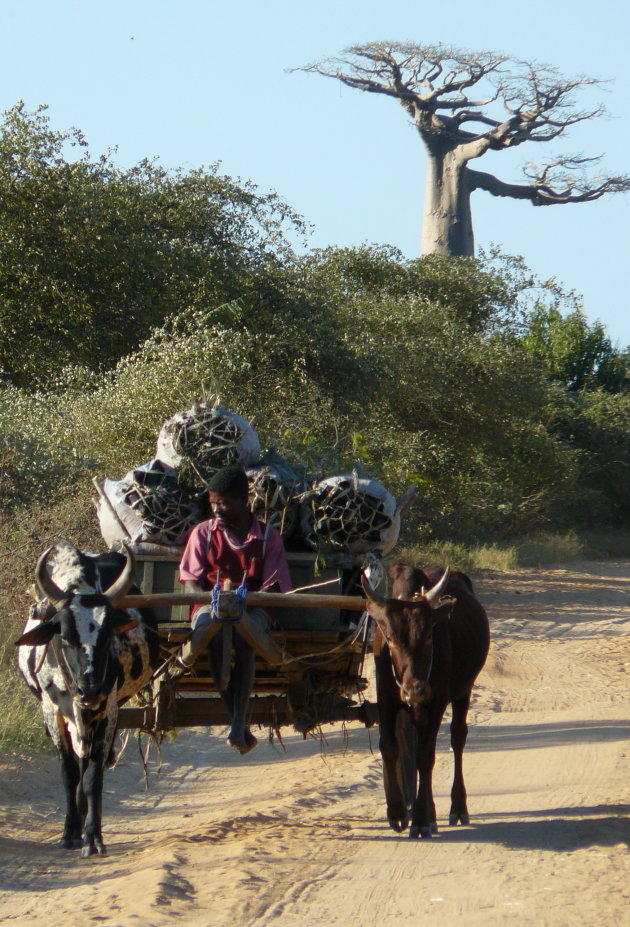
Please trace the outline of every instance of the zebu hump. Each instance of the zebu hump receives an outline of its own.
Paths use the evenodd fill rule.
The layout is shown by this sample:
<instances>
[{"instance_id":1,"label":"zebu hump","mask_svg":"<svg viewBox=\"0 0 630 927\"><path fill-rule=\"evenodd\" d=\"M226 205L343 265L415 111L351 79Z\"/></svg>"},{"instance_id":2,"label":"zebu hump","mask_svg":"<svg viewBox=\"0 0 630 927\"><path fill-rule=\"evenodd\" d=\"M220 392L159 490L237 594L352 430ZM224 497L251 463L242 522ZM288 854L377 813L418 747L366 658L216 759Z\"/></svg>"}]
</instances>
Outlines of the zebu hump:
<instances>
[{"instance_id":1,"label":"zebu hump","mask_svg":"<svg viewBox=\"0 0 630 927\"><path fill-rule=\"evenodd\" d=\"M53 581L60 589L69 592L86 593L101 592L100 585L94 563L95 555L88 552L82 552L66 542L59 542L55 547L50 563L50 574Z\"/></svg>"}]
</instances>

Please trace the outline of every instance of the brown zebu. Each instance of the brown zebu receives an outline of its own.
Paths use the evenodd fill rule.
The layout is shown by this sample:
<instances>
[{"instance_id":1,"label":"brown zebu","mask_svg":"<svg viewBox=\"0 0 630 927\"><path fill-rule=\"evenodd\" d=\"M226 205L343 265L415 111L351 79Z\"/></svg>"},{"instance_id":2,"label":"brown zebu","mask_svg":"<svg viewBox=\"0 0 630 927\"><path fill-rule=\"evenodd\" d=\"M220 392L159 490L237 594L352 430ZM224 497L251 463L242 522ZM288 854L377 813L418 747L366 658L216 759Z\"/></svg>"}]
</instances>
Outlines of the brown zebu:
<instances>
[{"instance_id":1,"label":"brown zebu","mask_svg":"<svg viewBox=\"0 0 630 927\"><path fill-rule=\"evenodd\" d=\"M428 837L437 832L436 814L432 791L432 775L435 759L437 734L447 705L452 704L451 741L455 764L449 824L469 823L462 759L467 735L467 716L473 683L485 662L489 646L489 627L486 613L474 593L471 581L465 574L433 567L422 570L403 563L392 563L388 569L393 598L384 597L363 580L363 587L369 602L369 611L377 625L374 646L380 737L388 820L394 830L401 833L407 827L411 810L410 837ZM405 757L410 745L416 756ZM416 773L419 781L416 794Z\"/></svg>"}]
</instances>

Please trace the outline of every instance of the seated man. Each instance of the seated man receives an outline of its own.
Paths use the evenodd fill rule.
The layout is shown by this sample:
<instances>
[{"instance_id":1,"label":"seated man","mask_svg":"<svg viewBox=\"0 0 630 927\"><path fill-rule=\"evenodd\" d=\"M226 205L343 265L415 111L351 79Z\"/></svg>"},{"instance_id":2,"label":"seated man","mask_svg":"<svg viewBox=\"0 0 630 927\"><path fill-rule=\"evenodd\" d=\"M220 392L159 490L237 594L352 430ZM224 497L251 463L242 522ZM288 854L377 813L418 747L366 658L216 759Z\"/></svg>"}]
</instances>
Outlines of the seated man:
<instances>
[{"instance_id":1,"label":"seated man","mask_svg":"<svg viewBox=\"0 0 630 927\"><path fill-rule=\"evenodd\" d=\"M216 585L218 577L222 587L227 579L235 589L245 582L248 591L291 591L291 581L281 535L276 529L261 522L252 514L248 501L248 482L246 474L239 466L229 466L217 472L208 483L208 495L212 518L193 527L180 563L179 576L186 592L208 591ZM246 725L246 715L255 675L255 653L235 629L233 637L235 666L227 688L220 693L231 715L231 727L227 743L243 755L256 747L257 740ZM222 649L222 634L217 634L209 645L210 670L219 689L221 685ZM212 620L210 604L195 607L192 614L193 640L195 630L200 635ZM264 631L269 629L272 620L263 608L250 608L247 613Z\"/></svg>"}]
</instances>

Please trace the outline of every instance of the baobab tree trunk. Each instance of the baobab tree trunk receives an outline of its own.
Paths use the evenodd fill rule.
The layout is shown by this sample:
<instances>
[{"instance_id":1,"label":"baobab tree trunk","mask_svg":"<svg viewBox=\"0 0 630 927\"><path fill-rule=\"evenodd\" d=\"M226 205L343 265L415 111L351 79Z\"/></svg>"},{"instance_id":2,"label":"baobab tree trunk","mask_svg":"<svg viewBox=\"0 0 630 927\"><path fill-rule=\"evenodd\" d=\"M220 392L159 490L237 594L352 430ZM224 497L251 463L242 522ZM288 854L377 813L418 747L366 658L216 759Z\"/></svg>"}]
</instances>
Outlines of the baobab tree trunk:
<instances>
[{"instance_id":1,"label":"baobab tree trunk","mask_svg":"<svg viewBox=\"0 0 630 927\"><path fill-rule=\"evenodd\" d=\"M427 178L424 208L421 249L422 254L438 253L455 256L474 256L474 239L470 203L471 191L467 176L468 170L465 162L452 151L442 152L429 152Z\"/></svg>"}]
</instances>

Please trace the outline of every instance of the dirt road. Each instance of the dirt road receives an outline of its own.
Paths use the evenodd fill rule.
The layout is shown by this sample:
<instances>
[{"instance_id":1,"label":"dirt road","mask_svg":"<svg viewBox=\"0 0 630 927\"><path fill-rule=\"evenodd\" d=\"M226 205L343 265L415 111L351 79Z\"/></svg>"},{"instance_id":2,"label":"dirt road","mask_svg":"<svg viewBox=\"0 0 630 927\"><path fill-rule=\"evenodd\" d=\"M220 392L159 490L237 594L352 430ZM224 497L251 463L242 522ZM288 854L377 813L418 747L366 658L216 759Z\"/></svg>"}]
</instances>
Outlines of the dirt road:
<instances>
[{"instance_id":1,"label":"dirt road","mask_svg":"<svg viewBox=\"0 0 630 927\"><path fill-rule=\"evenodd\" d=\"M177 923L192 927L292 927L296 925L380 925L466 923L467 927L523 924L556 927L621 927L630 909L629 799L630 781L627 669L629 665L630 562L578 564L564 570L484 575L475 584L490 614L493 638L489 660L475 692L466 761L471 826L451 829L446 824L452 767L444 725L434 780L441 831L433 840L412 841L389 830L385 821L376 730L327 728L324 741L286 736L285 748L265 742L243 759L225 746L221 731L190 730L165 746L159 779L153 770L148 792L134 742L106 781L104 834L110 855L86 860L55 847L62 821L58 763L53 759L0 758L0 921L68 927L102 924L112 927L160 927Z\"/></svg>"}]
</instances>

